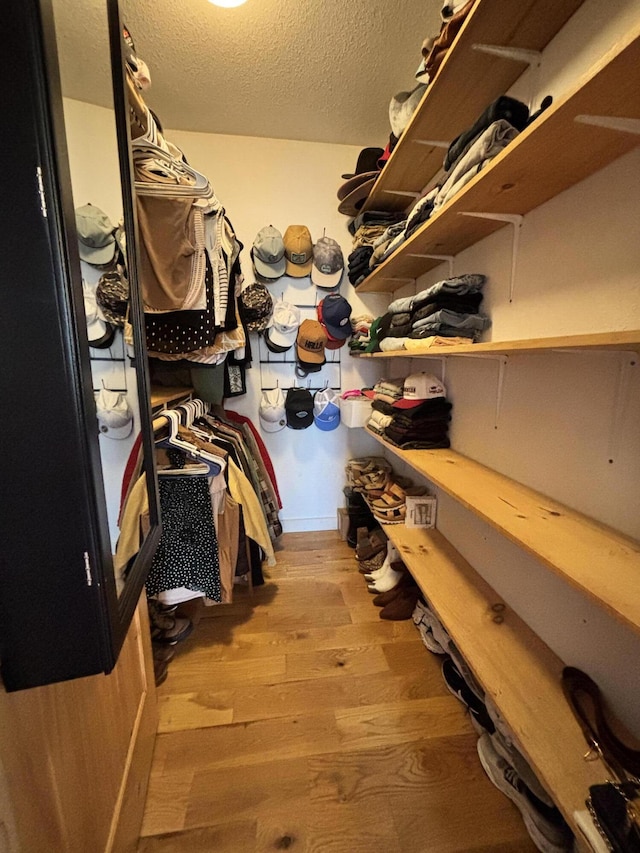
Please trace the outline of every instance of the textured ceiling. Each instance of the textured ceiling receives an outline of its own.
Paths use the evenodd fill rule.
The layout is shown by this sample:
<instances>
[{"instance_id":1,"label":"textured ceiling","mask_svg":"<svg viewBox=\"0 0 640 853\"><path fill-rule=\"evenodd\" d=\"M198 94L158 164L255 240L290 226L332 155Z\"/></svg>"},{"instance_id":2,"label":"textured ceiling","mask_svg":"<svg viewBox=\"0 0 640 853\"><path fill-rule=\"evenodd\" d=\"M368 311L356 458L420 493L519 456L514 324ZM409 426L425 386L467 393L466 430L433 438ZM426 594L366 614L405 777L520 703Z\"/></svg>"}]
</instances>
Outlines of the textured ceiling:
<instances>
[{"instance_id":1,"label":"textured ceiling","mask_svg":"<svg viewBox=\"0 0 640 853\"><path fill-rule=\"evenodd\" d=\"M250 0L236 9L221 9L204 0L121 0L122 14L134 38L137 52L149 65L153 85L144 97L166 127L195 131L364 145L384 145L389 136L388 103L395 92L413 88L423 37L439 31L440 0L266 0ZM72 98L106 105L107 59L100 37L105 45L104 0L54 0L56 26L63 55L61 61L64 93Z\"/></svg>"}]
</instances>

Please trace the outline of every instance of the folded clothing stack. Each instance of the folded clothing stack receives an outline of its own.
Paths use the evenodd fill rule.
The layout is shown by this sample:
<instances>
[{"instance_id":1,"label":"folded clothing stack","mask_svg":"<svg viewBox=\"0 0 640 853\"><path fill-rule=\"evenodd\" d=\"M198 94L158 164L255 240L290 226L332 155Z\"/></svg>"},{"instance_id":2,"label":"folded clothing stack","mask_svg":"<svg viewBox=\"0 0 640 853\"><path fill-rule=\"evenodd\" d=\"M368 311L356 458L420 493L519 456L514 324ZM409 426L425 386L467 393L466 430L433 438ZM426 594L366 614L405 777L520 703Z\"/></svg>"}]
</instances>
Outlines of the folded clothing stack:
<instances>
[{"instance_id":1,"label":"folded clothing stack","mask_svg":"<svg viewBox=\"0 0 640 853\"><path fill-rule=\"evenodd\" d=\"M374 387L372 409L372 414L366 425L367 429L394 445L404 449L433 449L449 447L448 426L451 419L452 404L446 400L446 390L443 384L434 376L424 373L417 373L407 376L401 389L386 380L382 381L387 386L394 389L392 395L385 390L377 390L380 383ZM398 397L397 390L401 392Z\"/></svg>"},{"instance_id":2,"label":"folded clothing stack","mask_svg":"<svg viewBox=\"0 0 640 853\"><path fill-rule=\"evenodd\" d=\"M361 283L371 271L370 260L374 252L375 244L383 238L388 228L404 221L405 217L404 213L399 213L380 211L367 211L358 215L349 225L349 229L353 236L353 249L348 259L348 276L351 283L355 286ZM400 231L405 226L401 225Z\"/></svg>"},{"instance_id":3,"label":"folded clothing stack","mask_svg":"<svg viewBox=\"0 0 640 853\"><path fill-rule=\"evenodd\" d=\"M352 335L348 343L350 351L355 353L365 351L366 347L370 340L370 330L374 319L372 315L368 314L362 314L351 317Z\"/></svg>"}]
</instances>

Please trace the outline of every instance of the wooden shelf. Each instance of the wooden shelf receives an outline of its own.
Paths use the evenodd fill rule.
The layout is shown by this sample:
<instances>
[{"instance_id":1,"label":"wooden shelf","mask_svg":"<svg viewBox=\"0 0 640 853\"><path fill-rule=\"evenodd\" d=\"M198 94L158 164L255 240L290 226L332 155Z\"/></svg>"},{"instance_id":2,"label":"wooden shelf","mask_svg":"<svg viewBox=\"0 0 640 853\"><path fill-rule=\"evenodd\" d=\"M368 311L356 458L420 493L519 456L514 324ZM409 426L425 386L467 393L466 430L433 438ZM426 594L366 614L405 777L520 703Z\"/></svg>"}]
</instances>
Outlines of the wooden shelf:
<instances>
[{"instance_id":1,"label":"wooden shelf","mask_svg":"<svg viewBox=\"0 0 640 853\"><path fill-rule=\"evenodd\" d=\"M426 254L454 255L504 226L504 222L459 215L464 212L489 212L505 214L525 214L597 171L638 145L640 138L635 134L577 122L575 117L585 115L640 119L640 89L637 85L637 69L640 65L640 24L638 24L577 82L572 91L547 109L537 121L523 132L482 171L408 239L399 249L373 271L357 288L357 292L393 292L437 265L439 261L419 256Z\"/></svg>"},{"instance_id":2,"label":"wooden shelf","mask_svg":"<svg viewBox=\"0 0 640 853\"><path fill-rule=\"evenodd\" d=\"M421 139L450 142L473 123L488 104L507 91L527 67L523 62L499 58L473 49L473 44L487 44L541 51L582 4L583 0L523 0L516 4L509 0L479 0L465 22L376 183L363 209L405 210L411 200L406 196L390 192L419 193L443 165L444 149L421 144Z\"/></svg>"},{"instance_id":3,"label":"wooden shelf","mask_svg":"<svg viewBox=\"0 0 640 853\"><path fill-rule=\"evenodd\" d=\"M185 387L178 387L152 386L151 391L151 408L153 410L166 405L189 399L193 393L193 388Z\"/></svg>"},{"instance_id":4,"label":"wooden shelf","mask_svg":"<svg viewBox=\"0 0 640 853\"><path fill-rule=\"evenodd\" d=\"M495 622L496 612L491 606L504 603L498 595L437 530L409 529L402 525L385 525L384 529L401 554L403 560L486 692L500 708L501 713L518 739L520 748L543 784L551 794L577 837L582 837L572 812L584 809L589 785L606 780L606 770L600 762L588 762L583 759L586 748L583 734L562 692L560 679L563 663L517 615L506 606L500 613L503 622Z\"/></svg>"},{"instance_id":5,"label":"wooden shelf","mask_svg":"<svg viewBox=\"0 0 640 853\"><path fill-rule=\"evenodd\" d=\"M461 504L600 605L614 617L640 634L640 543L592 519L469 458L450 450L401 450L371 433L388 451L404 461L414 470L450 495Z\"/></svg>"},{"instance_id":6,"label":"wooden shelf","mask_svg":"<svg viewBox=\"0 0 640 853\"><path fill-rule=\"evenodd\" d=\"M360 358L418 358L439 359L450 356L470 356L486 354L501 355L535 353L558 350L629 351L640 352L640 329L620 332L610 332L520 340L467 344L449 347L440 347L422 351L406 350L372 353L351 353Z\"/></svg>"}]
</instances>

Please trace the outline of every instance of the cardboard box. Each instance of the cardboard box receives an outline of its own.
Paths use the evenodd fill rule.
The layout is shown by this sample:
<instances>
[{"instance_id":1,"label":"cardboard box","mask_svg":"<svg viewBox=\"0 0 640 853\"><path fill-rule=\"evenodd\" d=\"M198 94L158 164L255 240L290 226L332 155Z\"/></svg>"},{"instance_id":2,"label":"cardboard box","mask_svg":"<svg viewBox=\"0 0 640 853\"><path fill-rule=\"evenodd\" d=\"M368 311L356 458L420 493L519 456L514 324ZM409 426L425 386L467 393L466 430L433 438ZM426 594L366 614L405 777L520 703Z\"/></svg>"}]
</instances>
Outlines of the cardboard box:
<instances>
[{"instance_id":1,"label":"cardboard box","mask_svg":"<svg viewBox=\"0 0 640 853\"><path fill-rule=\"evenodd\" d=\"M405 526L408 528L434 528L436 523L437 498L432 495L425 495L421 496L406 496L406 509Z\"/></svg>"}]
</instances>

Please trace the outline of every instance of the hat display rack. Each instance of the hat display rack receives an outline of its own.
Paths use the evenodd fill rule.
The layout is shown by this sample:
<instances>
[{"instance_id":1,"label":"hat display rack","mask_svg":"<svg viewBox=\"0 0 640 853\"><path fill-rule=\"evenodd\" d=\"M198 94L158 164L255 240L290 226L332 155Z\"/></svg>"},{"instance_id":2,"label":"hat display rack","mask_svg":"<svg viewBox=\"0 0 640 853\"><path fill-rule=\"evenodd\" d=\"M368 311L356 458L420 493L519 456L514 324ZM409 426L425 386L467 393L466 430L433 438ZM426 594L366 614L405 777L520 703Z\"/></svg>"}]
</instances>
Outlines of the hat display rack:
<instances>
[{"instance_id":1,"label":"hat display rack","mask_svg":"<svg viewBox=\"0 0 640 853\"><path fill-rule=\"evenodd\" d=\"M295 344L288 351L281 353L274 353L267 347L261 334L259 341L261 391L267 391L279 388L285 392L290 388L304 388L312 392L321 391L330 388L335 391L340 391L342 384L340 349L326 350L325 355L326 361L322 368L311 376L299 377L296 373L297 362ZM318 293L313 304L291 303L300 311L301 319L315 319L318 301ZM284 293L280 293L280 300L284 299ZM315 379L315 385L311 384Z\"/></svg>"}]
</instances>

